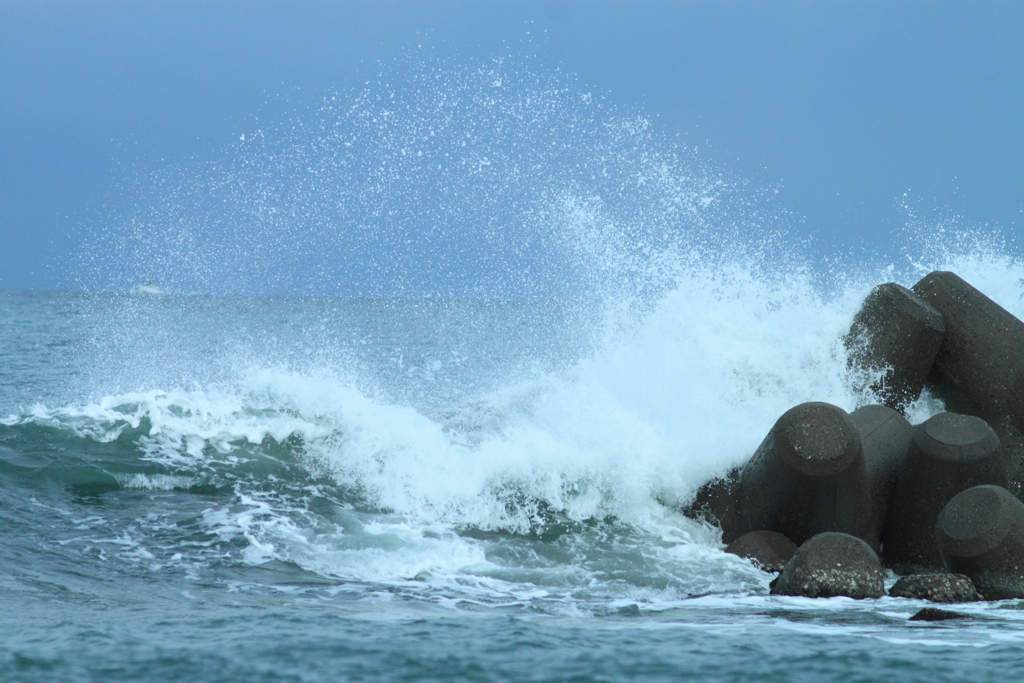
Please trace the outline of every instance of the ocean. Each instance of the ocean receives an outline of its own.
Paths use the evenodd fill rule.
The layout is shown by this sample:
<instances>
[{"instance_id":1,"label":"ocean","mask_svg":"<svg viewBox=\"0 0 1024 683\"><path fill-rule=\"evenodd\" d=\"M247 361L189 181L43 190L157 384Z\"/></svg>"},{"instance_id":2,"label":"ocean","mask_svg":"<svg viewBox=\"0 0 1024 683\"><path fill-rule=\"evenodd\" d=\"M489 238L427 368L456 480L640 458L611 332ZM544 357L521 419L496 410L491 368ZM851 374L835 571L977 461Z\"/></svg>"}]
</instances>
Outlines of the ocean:
<instances>
[{"instance_id":1,"label":"ocean","mask_svg":"<svg viewBox=\"0 0 1024 683\"><path fill-rule=\"evenodd\" d=\"M932 624L907 622L924 603L897 598L812 600L767 595L770 575L723 551L717 529L685 518L676 511L701 482L748 457L781 411L803 400L828 400L850 410L862 399L846 381L837 341L864 290L830 298L763 284L692 281L667 297L634 329L595 339L596 313L545 302L406 301L353 299L7 292L0 293L0 513L3 517L0 677L5 681L648 680L997 680L1018 671L1024 647L1024 603L1013 601L957 606L973 620ZM1018 277L1002 302L1022 313ZM921 402L915 422L938 408Z\"/></svg>"},{"instance_id":2,"label":"ocean","mask_svg":"<svg viewBox=\"0 0 1024 683\"><path fill-rule=\"evenodd\" d=\"M1012 681L1024 662L1024 601L957 605L970 619L933 623L907 621L926 603L905 599L808 599L768 595L771 575L722 550L720 530L679 513L702 483L746 461L782 412L803 401L827 401L848 410L874 401L865 378L849 373L841 338L870 288L891 279L908 286L932 269L952 269L1016 315L1024 317L1024 262L997 239L953 225L911 225L896 251L825 258L776 230L769 195L699 165L636 118L619 116L576 88L496 69L426 72L405 89L377 84L345 105L328 100L296 126L244 136L222 161L166 171L128 202L137 207L85 239L68 292L0 292L0 681L876 681ZM907 410L915 424L944 408L927 393Z\"/></svg>"}]
</instances>

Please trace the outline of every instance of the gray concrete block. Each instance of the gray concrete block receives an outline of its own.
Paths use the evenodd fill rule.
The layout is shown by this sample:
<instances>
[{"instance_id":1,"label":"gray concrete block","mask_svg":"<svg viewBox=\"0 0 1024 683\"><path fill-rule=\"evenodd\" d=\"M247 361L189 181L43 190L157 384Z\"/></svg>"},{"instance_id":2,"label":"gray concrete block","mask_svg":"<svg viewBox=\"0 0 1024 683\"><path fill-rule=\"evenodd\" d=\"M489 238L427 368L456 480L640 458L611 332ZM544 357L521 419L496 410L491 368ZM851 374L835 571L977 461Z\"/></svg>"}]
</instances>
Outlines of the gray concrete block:
<instances>
[{"instance_id":1,"label":"gray concrete block","mask_svg":"<svg viewBox=\"0 0 1024 683\"><path fill-rule=\"evenodd\" d=\"M1024 420L1024 323L954 273L936 270L914 284L913 291L943 314L946 330L927 383L950 411L978 416L989 423L1003 441L1003 456L1011 490L1020 497L1024 462Z\"/></svg>"},{"instance_id":2,"label":"gray concrete block","mask_svg":"<svg viewBox=\"0 0 1024 683\"><path fill-rule=\"evenodd\" d=\"M901 577L889 591L889 596L928 600L933 602L948 603L977 601L983 599L969 578L962 574L944 572L932 574L918 574Z\"/></svg>"},{"instance_id":3,"label":"gray concrete block","mask_svg":"<svg viewBox=\"0 0 1024 683\"><path fill-rule=\"evenodd\" d=\"M740 474L740 504L748 529L777 531L799 545L816 534L828 531L846 532L862 538L869 536L872 523L871 497L858 429L848 414L837 406L815 402L798 405L781 416Z\"/></svg>"},{"instance_id":4,"label":"gray concrete block","mask_svg":"<svg viewBox=\"0 0 1024 683\"><path fill-rule=\"evenodd\" d=\"M883 572L878 557L866 542L847 534L830 532L817 535L802 545L783 570L771 590L772 594L812 597L826 597L845 596L855 598L877 598L884 595Z\"/></svg>"},{"instance_id":5,"label":"gray concrete block","mask_svg":"<svg viewBox=\"0 0 1024 683\"><path fill-rule=\"evenodd\" d=\"M947 569L968 576L986 600L1024 598L1024 505L1003 487L984 485L970 488L956 495L942 510L937 520L935 533L941 556Z\"/></svg>"},{"instance_id":6,"label":"gray concrete block","mask_svg":"<svg viewBox=\"0 0 1024 683\"><path fill-rule=\"evenodd\" d=\"M883 373L870 386L886 406L901 411L919 396L929 374L944 336L945 329L942 313L913 292L895 283L887 283L874 288L855 317L844 342L849 352L849 362L852 367L875 373Z\"/></svg>"},{"instance_id":7,"label":"gray concrete block","mask_svg":"<svg viewBox=\"0 0 1024 683\"><path fill-rule=\"evenodd\" d=\"M869 405L857 409L850 415L860 434L872 504L872 521L869 536L865 538L876 552L880 552L880 541L886 525L898 477L913 438L914 429L902 414L891 408L880 405Z\"/></svg>"},{"instance_id":8,"label":"gray concrete block","mask_svg":"<svg viewBox=\"0 0 1024 683\"><path fill-rule=\"evenodd\" d=\"M770 572L780 572L796 552L797 546L788 538L777 532L761 530L746 533L728 545L725 552L737 555L753 561L764 570Z\"/></svg>"},{"instance_id":9,"label":"gray concrete block","mask_svg":"<svg viewBox=\"0 0 1024 683\"><path fill-rule=\"evenodd\" d=\"M900 473L882 541L884 563L899 574L926 573L943 570L943 564L934 535L936 519L947 502L964 489L983 484L1003 485L1006 480L1005 472L997 456L999 438L985 421L976 417L951 413L941 413L917 426L902 469Z\"/></svg>"}]
</instances>

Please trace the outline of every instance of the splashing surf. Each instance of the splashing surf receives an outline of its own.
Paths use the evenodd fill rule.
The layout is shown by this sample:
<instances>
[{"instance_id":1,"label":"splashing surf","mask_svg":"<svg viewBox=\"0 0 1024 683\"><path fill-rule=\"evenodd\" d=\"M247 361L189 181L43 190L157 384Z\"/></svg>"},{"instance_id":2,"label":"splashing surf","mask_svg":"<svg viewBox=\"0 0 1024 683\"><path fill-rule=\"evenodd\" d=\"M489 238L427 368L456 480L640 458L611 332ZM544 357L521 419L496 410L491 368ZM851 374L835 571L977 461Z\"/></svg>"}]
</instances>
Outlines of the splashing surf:
<instances>
[{"instance_id":1,"label":"splashing surf","mask_svg":"<svg viewBox=\"0 0 1024 683\"><path fill-rule=\"evenodd\" d=\"M840 338L871 285L894 279L908 285L929 269L952 268L1017 315L1024 314L1024 263L984 232L909 228L897 261L839 263L823 271L791 234L772 191L752 189L658 134L647 120L618 111L563 77L500 61L467 71L433 64L398 82L388 76L349 97L331 96L287 124L263 127L212 162L164 171L137 192L139 211L116 220L83 253L82 284L125 291L135 282L154 280L171 294L156 298L98 296L85 307L92 338L80 350L84 378L60 408L32 407L2 421L9 435L43 427L49 438L125 446L102 463L126 490L174 490L206 485L231 492L198 515L196 525L246 564L286 561L320 575L356 581L442 587L470 600L580 599L591 606L621 599L674 600L697 593L763 593L766 575L718 550L716 531L675 512L702 482L747 459L778 415L802 400L827 401L848 409L871 400L848 375ZM927 396L910 409L917 422L941 407Z\"/></svg>"}]
</instances>

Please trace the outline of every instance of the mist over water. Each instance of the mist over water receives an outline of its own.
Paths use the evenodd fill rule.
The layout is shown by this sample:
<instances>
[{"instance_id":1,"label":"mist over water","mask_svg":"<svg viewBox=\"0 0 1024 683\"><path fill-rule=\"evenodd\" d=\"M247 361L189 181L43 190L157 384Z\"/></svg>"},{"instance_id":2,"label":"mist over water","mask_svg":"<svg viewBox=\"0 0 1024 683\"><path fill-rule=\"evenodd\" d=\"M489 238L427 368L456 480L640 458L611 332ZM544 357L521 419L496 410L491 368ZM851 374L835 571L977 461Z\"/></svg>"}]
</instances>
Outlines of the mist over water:
<instances>
[{"instance_id":1,"label":"mist over water","mask_svg":"<svg viewBox=\"0 0 1024 683\"><path fill-rule=\"evenodd\" d=\"M849 410L872 401L865 378L849 375L840 339L870 287L891 280L909 286L931 269L952 269L1016 315L1024 317L1024 266L1011 247L982 231L910 220L898 254L821 263L811 242L786 229L789 218L772 188L753 188L565 77L510 58L470 69L431 63L407 76L383 76L358 93L332 95L286 122L259 122L222 155L139 181L132 208L99 228L84 252L78 282L100 292L56 305L61 319L77 321L68 336L74 376L40 379L36 405L4 399L11 443L40 438L77 453L127 492L175 492L166 514L195 535L187 540L157 523L104 527L125 540L118 561L187 577L216 575L227 564L236 584L246 568L287 565L330 581L354 582L367 600L385 585L417 601L469 609L524 609L576 618L615 613L617 609L674 610L696 595L724 594L699 604L708 613L763 609L769 576L720 549L718 530L676 512L703 482L747 460L779 415L800 401L828 401ZM926 395L908 411L915 423L943 408ZM165 295L127 295L133 286L153 280Z\"/></svg>"},{"instance_id":2,"label":"mist over water","mask_svg":"<svg viewBox=\"0 0 1024 683\"><path fill-rule=\"evenodd\" d=\"M153 177L126 182L121 193L130 206L91 236L78 274L88 288L123 291L148 279L179 293L277 294L508 299L631 296L660 293L688 258L708 259L724 251L752 250L786 258L778 238L780 210L772 205L772 190L752 190L691 150L665 140L641 114L620 111L567 76L539 67L532 59L515 56L469 68L428 59L422 64L399 64L360 91L328 95L285 120L254 121L235 144L214 158L171 168Z\"/></svg>"}]
</instances>

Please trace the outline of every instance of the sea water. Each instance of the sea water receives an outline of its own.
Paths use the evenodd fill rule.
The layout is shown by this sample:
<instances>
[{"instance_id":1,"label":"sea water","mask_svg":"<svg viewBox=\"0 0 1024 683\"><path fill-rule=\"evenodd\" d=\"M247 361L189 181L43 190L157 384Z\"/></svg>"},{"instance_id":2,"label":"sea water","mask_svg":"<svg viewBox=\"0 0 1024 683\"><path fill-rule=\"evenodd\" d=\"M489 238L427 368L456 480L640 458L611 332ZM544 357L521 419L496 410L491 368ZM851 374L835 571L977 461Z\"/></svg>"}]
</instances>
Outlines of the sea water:
<instances>
[{"instance_id":1,"label":"sea water","mask_svg":"<svg viewBox=\"0 0 1024 683\"><path fill-rule=\"evenodd\" d=\"M1024 603L1015 600L956 606L971 619L934 623L907 621L925 602L903 599L806 599L768 595L771 575L722 550L720 530L679 514L701 484L746 460L782 412L802 401L828 401L848 410L873 401L868 378L849 372L840 338L870 287L892 279L908 286L931 269L953 269L1017 316L1024 316L1024 264L996 239L956 229L909 231L903 252L826 266L777 230L762 196L695 162L637 120L602 107L574 86L504 67L475 70L428 69L401 87L381 82L341 103L331 99L286 130L251 136L210 166L169 170L137 197L138 208L98 229L76 272L87 293L0 292L0 681L653 680L1003 680L1019 673L1024 652ZM907 412L915 424L943 409L927 392ZM164 293L127 293L150 277ZM363 288L349 293L355 270Z\"/></svg>"}]
</instances>

